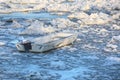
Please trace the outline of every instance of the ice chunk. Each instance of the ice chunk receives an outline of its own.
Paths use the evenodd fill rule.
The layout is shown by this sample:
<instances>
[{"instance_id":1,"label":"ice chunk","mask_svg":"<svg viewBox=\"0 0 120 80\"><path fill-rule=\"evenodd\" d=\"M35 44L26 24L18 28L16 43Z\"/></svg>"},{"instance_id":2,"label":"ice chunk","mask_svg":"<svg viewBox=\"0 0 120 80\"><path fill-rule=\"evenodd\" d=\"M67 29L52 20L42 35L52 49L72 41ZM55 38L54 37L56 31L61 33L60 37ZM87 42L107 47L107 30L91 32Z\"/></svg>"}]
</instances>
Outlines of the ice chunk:
<instances>
[{"instance_id":1,"label":"ice chunk","mask_svg":"<svg viewBox=\"0 0 120 80\"><path fill-rule=\"evenodd\" d=\"M115 40L120 41L120 35L118 36L113 36L112 39Z\"/></svg>"},{"instance_id":2,"label":"ice chunk","mask_svg":"<svg viewBox=\"0 0 120 80\"><path fill-rule=\"evenodd\" d=\"M109 44L106 46L113 49L117 48L117 45Z\"/></svg>"},{"instance_id":3,"label":"ice chunk","mask_svg":"<svg viewBox=\"0 0 120 80\"><path fill-rule=\"evenodd\" d=\"M77 50L77 48L71 48L69 49L71 53L72 52L73 52Z\"/></svg>"},{"instance_id":4,"label":"ice chunk","mask_svg":"<svg viewBox=\"0 0 120 80\"><path fill-rule=\"evenodd\" d=\"M118 36L113 36L109 43L115 44L113 43L119 43L120 41L120 35Z\"/></svg>"},{"instance_id":5,"label":"ice chunk","mask_svg":"<svg viewBox=\"0 0 120 80\"><path fill-rule=\"evenodd\" d=\"M77 24L76 23L69 20L69 19L58 18L53 20L52 19L51 24L54 26L58 26L56 27L63 29L61 28L71 27L75 27Z\"/></svg>"},{"instance_id":6,"label":"ice chunk","mask_svg":"<svg viewBox=\"0 0 120 80\"><path fill-rule=\"evenodd\" d=\"M0 42L0 46L4 46L6 44L4 42Z\"/></svg>"},{"instance_id":7,"label":"ice chunk","mask_svg":"<svg viewBox=\"0 0 120 80\"><path fill-rule=\"evenodd\" d=\"M117 52L117 48L118 46L117 45L109 44L105 47L107 48L104 48L104 51L109 52Z\"/></svg>"},{"instance_id":8,"label":"ice chunk","mask_svg":"<svg viewBox=\"0 0 120 80\"><path fill-rule=\"evenodd\" d=\"M35 21L26 29L22 32L19 34L30 34L28 35L35 34L41 34L54 32L56 29L56 28L51 27L53 26L45 26L44 23L37 20Z\"/></svg>"},{"instance_id":9,"label":"ice chunk","mask_svg":"<svg viewBox=\"0 0 120 80\"><path fill-rule=\"evenodd\" d=\"M75 18L79 19L88 18L90 16L84 12L76 12L74 13L69 15L68 18Z\"/></svg>"},{"instance_id":10,"label":"ice chunk","mask_svg":"<svg viewBox=\"0 0 120 80\"><path fill-rule=\"evenodd\" d=\"M116 36L113 36L111 40L110 40L106 46L106 48L104 50L108 52L119 52L120 50L120 35Z\"/></svg>"},{"instance_id":11,"label":"ice chunk","mask_svg":"<svg viewBox=\"0 0 120 80\"><path fill-rule=\"evenodd\" d=\"M110 19L109 15L106 14L101 12L102 13L93 13L90 15L87 14L83 12L78 12L74 13L68 16L68 18L71 18L69 19L74 18L80 19L84 24L104 24L108 22L109 20L110 22L111 17Z\"/></svg>"},{"instance_id":12,"label":"ice chunk","mask_svg":"<svg viewBox=\"0 0 120 80\"><path fill-rule=\"evenodd\" d=\"M115 24L114 23L112 27L111 25L111 29L118 30L120 30L120 26L119 26Z\"/></svg>"}]
</instances>

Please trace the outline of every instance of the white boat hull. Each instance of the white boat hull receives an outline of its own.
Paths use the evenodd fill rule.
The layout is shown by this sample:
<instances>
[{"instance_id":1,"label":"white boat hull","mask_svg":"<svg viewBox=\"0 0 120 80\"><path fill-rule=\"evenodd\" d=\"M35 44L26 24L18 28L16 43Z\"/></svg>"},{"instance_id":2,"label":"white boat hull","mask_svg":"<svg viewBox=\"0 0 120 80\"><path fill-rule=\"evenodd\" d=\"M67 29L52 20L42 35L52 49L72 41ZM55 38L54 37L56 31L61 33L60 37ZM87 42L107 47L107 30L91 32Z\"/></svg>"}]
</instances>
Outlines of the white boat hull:
<instances>
[{"instance_id":1,"label":"white boat hull","mask_svg":"<svg viewBox=\"0 0 120 80\"><path fill-rule=\"evenodd\" d=\"M31 43L31 49L28 50L31 52L42 52L49 51L49 50L57 48L68 45L68 44L72 44L76 39L77 38L77 34L63 33L61 33L65 35L61 35L61 34L60 32L60 36L58 32L57 35L52 35L49 39L48 37L46 42L43 41L42 43L42 39L45 40L43 39L49 36L47 36L43 38L42 37L38 39L34 40L33 41L35 42ZM24 45L20 44L22 43L17 43L16 46L19 51L26 51Z\"/></svg>"}]
</instances>

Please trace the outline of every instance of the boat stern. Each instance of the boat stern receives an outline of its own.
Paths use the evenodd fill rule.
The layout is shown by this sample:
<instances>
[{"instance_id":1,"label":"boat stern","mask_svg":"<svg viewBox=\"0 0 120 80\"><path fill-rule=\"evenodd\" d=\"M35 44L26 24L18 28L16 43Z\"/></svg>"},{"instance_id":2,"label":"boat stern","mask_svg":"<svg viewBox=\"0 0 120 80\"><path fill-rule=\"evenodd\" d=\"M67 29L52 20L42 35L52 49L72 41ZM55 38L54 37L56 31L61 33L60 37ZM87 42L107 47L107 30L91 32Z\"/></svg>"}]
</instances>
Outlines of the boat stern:
<instances>
[{"instance_id":1,"label":"boat stern","mask_svg":"<svg viewBox=\"0 0 120 80\"><path fill-rule=\"evenodd\" d=\"M18 43L17 42L16 47L18 50L19 51L25 51L24 46Z\"/></svg>"}]
</instances>

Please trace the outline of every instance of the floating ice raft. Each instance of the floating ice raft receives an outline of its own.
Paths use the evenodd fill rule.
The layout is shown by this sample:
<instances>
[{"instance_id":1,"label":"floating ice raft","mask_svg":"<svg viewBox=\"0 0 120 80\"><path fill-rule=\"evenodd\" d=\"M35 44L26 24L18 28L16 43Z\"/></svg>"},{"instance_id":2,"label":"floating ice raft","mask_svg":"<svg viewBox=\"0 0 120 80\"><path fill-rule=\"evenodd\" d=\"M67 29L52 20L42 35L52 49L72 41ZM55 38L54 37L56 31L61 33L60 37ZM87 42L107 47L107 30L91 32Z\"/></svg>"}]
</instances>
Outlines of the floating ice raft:
<instances>
[{"instance_id":1,"label":"floating ice raft","mask_svg":"<svg viewBox=\"0 0 120 80\"><path fill-rule=\"evenodd\" d=\"M63 33L58 33L42 37L36 38L33 40L24 41L20 42L17 43L16 46L18 50L18 51L22 51L37 52L44 52L54 49L65 46L70 44L74 44L73 43L76 39L78 35L74 33L62 32Z\"/></svg>"}]
</instances>

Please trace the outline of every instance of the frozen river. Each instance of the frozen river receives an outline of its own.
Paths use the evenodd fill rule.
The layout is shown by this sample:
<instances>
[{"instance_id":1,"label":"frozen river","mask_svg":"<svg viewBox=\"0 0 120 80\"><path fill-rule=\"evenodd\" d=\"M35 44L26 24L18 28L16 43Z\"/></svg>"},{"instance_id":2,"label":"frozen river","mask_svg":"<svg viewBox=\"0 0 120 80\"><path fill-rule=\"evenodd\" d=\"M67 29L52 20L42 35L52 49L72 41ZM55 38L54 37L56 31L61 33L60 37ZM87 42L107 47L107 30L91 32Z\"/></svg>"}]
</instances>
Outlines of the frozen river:
<instances>
[{"instance_id":1,"label":"frozen river","mask_svg":"<svg viewBox=\"0 0 120 80\"><path fill-rule=\"evenodd\" d=\"M52 5L45 6L48 11L44 12L37 12L31 11L33 12L17 12L4 14L0 13L0 69L0 80L120 80L120 16L119 12L120 13L119 9L115 10L110 10L105 6L104 10L109 11L109 14L105 12L104 12L103 8L99 8L95 7L94 9L89 9L88 5L84 8L75 3L73 5L71 0L68 1L72 4L67 5L66 2L56 1L55 2L50 1ZM69 45L64 47L49 51L50 52L42 53L18 52L15 46L16 43L20 40L27 39L25 38L32 39L42 36L57 32L62 32L60 31L67 32L76 32L79 34L76 41L75 41L73 45ZM12 2L10 6L16 9L15 6L21 5L19 4L11 1ZM28 5L30 4L24 4L25 5L23 7L32 8L30 7L38 4L31 4L31 6ZM2 7L7 7L4 5L9 3L0 3L3 6L0 8L2 11ZM84 3L78 0L78 4L79 2L82 5L87 3L87 1L84 2ZM58 7L55 8L53 7L58 4ZM44 3L43 7L48 2L44 2ZM64 10L63 13L59 11ZM13 10L11 7L9 10ZM59 10L55 12L54 10ZM12 4L14 3L14 7ZM88 11L84 11L84 9L86 10ZM61 8L66 7L63 9ZM98 2L94 3L95 4ZM22 5L20 8L21 9Z\"/></svg>"}]
</instances>

